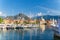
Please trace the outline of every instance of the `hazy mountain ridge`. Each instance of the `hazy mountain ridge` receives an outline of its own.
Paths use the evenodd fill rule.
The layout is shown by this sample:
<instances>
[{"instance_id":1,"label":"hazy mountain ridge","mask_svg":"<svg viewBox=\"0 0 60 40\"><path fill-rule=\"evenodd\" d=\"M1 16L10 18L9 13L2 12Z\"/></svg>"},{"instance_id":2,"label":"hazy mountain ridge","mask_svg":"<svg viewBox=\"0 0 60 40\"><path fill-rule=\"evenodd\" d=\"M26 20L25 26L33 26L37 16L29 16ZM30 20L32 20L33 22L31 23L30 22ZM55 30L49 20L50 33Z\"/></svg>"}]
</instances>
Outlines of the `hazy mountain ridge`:
<instances>
[{"instance_id":1,"label":"hazy mountain ridge","mask_svg":"<svg viewBox=\"0 0 60 40\"><path fill-rule=\"evenodd\" d=\"M12 20L17 19L17 20L20 19L25 18L23 19L28 20L30 19L30 18L26 15L21 13L18 14L13 16L1 17L4 19L14 19ZM55 19L57 20L60 19L60 16L58 15L42 15L44 16L35 16L31 18L32 19L38 19L38 20L42 18L40 17L42 17L46 20Z\"/></svg>"},{"instance_id":2,"label":"hazy mountain ridge","mask_svg":"<svg viewBox=\"0 0 60 40\"><path fill-rule=\"evenodd\" d=\"M36 16L31 19L41 19L42 16L45 20L56 19L56 20L60 19L60 16L56 15L55 16L51 15L45 15L41 16Z\"/></svg>"},{"instance_id":3,"label":"hazy mountain ridge","mask_svg":"<svg viewBox=\"0 0 60 40\"><path fill-rule=\"evenodd\" d=\"M26 20L31 19L29 17L24 14L20 13L14 16L8 16L4 19L18 19L16 20L24 18Z\"/></svg>"}]
</instances>

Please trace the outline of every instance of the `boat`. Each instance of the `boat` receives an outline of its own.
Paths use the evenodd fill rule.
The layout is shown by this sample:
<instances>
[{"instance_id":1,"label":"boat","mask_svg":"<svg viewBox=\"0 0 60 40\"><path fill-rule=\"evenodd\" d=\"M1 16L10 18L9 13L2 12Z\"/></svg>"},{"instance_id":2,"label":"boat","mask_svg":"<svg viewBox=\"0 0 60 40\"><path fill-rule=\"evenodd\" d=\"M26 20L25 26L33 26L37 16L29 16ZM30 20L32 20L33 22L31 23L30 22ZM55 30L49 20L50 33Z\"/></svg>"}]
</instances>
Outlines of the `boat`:
<instances>
[{"instance_id":1,"label":"boat","mask_svg":"<svg viewBox=\"0 0 60 40\"><path fill-rule=\"evenodd\" d=\"M15 28L16 29L23 29L23 25L18 24Z\"/></svg>"},{"instance_id":2,"label":"boat","mask_svg":"<svg viewBox=\"0 0 60 40\"><path fill-rule=\"evenodd\" d=\"M19 27L19 26L14 29L23 29L23 27Z\"/></svg>"},{"instance_id":3,"label":"boat","mask_svg":"<svg viewBox=\"0 0 60 40\"><path fill-rule=\"evenodd\" d=\"M5 28L5 24L0 24L0 29L4 29Z\"/></svg>"},{"instance_id":4,"label":"boat","mask_svg":"<svg viewBox=\"0 0 60 40\"><path fill-rule=\"evenodd\" d=\"M7 30L14 29L14 28L11 24L7 24L6 27Z\"/></svg>"},{"instance_id":5,"label":"boat","mask_svg":"<svg viewBox=\"0 0 60 40\"><path fill-rule=\"evenodd\" d=\"M58 20L58 22L56 26L54 28L53 26L54 35L60 37L60 20Z\"/></svg>"}]
</instances>

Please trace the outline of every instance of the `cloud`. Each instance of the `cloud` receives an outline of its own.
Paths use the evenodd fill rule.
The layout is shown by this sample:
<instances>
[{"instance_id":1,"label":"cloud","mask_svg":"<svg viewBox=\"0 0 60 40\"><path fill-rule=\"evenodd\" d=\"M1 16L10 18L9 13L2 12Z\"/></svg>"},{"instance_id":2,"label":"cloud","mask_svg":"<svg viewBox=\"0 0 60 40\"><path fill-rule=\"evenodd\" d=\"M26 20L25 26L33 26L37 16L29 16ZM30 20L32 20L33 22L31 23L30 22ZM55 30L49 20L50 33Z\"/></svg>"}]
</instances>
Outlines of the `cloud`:
<instances>
[{"instance_id":1,"label":"cloud","mask_svg":"<svg viewBox=\"0 0 60 40\"><path fill-rule=\"evenodd\" d=\"M6 14L5 14L0 11L0 16L6 16Z\"/></svg>"},{"instance_id":2,"label":"cloud","mask_svg":"<svg viewBox=\"0 0 60 40\"><path fill-rule=\"evenodd\" d=\"M42 16L42 13L41 12L36 15L38 16Z\"/></svg>"},{"instance_id":3,"label":"cloud","mask_svg":"<svg viewBox=\"0 0 60 40\"><path fill-rule=\"evenodd\" d=\"M41 9L43 9L44 12L45 9L46 13L53 15L60 15L60 11L58 10L53 9L41 6L36 6L36 8Z\"/></svg>"},{"instance_id":4,"label":"cloud","mask_svg":"<svg viewBox=\"0 0 60 40\"><path fill-rule=\"evenodd\" d=\"M30 13L26 15L30 18L34 17L34 14L30 12Z\"/></svg>"},{"instance_id":5,"label":"cloud","mask_svg":"<svg viewBox=\"0 0 60 40\"><path fill-rule=\"evenodd\" d=\"M31 13L28 17L29 17L31 18L35 16L32 14Z\"/></svg>"}]
</instances>

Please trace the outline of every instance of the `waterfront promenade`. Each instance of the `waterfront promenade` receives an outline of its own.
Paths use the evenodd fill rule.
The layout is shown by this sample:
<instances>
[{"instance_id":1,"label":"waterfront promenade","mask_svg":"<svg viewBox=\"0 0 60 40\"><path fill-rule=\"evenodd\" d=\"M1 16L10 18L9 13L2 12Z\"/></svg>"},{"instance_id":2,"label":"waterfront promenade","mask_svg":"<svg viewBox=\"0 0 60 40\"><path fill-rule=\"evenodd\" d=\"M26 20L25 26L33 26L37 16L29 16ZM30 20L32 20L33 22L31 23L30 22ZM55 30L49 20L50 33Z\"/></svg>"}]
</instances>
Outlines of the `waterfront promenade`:
<instances>
[{"instance_id":1,"label":"waterfront promenade","mask_svg":"<svg viewBox=\"0 0 60 40\"><path fill-rule=\"evenodd\" d=\"M37 24L24 24L26 25L22 24L0 24L0 29L7 29L5 28L13 29L11 28L15 29L16 27L23 28L38 28L40 26Z\"/></svg>"}]
</instances>

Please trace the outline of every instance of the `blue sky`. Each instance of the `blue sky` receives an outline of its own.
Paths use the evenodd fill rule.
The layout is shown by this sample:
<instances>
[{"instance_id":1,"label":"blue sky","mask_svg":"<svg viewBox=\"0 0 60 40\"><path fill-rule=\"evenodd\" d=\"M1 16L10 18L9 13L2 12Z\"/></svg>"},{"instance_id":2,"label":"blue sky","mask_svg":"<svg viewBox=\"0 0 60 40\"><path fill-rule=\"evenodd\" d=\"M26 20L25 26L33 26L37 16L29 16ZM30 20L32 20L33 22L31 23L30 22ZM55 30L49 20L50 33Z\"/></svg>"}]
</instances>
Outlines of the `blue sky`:
<instances>
[{"instance_id":1,"label":"blue sky","mask_svg":"<svg viewBox=\"0 0 60 40\"><path fill-rule=\"evenodd\" d=\"M23 13L27 15L34 16L32 15L36 15L40 13L50 15L48 14L53 15L60 15L60 11L59 13L60 9L60 0L0 0L0 15L7 15L5 16L11 15L15 15L19 13Z\"/></svg>"}]
</instances>

